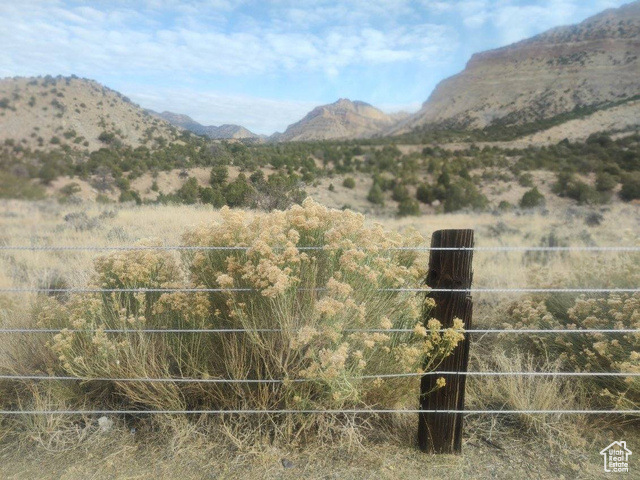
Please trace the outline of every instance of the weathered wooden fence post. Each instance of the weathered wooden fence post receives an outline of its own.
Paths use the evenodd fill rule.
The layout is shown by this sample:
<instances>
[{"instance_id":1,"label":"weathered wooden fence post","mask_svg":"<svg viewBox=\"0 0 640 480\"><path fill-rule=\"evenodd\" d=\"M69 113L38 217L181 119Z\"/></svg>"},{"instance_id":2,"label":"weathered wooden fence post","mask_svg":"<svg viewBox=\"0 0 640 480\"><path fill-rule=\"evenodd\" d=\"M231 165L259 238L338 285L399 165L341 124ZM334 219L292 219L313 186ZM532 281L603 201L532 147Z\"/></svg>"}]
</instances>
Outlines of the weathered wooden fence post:
<instances>
[{"instance_id":1,"label":"weathered wooden fence post","mask_svg":"<svg viewBox=\"0 0 640 480\"><path fill-rule=\"evenodd\" d=\"M460 318L464 323L465 330L471 328L472 316L472 298L465 290L471 288L474 238L474 230L440 230L433 233L431 244L432 250L430 254L429 267L426 284L433 289L457 289L461 292L432 292L427 294L436 301L435 309L424 321L435 318L441 322L444 328L451 327L455 318ZM419 418L418 438L420 449L425 452L446 454L461 453L463 414L444 413L420 413ZM435 388L437 378L441 376L425 375L421 380L421 393L420 400L421 410L464 410L464 399L466 375L442 375L446 381L446 386L426 395ZM443 361L438 370L452 372L467 371L469 352L469 337L467 333L464 341L456 347L453 353ZM442 248L453 250L436 250Z\"/></svg>"}]
</instances>

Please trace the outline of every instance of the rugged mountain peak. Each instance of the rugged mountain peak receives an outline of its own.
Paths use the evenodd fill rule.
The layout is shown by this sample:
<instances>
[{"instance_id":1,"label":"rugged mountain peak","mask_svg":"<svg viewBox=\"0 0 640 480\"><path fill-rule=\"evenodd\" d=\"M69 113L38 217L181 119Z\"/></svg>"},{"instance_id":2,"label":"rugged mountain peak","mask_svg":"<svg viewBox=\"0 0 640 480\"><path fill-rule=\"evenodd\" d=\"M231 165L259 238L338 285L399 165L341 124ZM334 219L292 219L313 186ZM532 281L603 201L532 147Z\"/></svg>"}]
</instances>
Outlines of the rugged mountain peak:
<instances>
[{"instance_id":1,"label":"rugged mountain peak","mask_svg":"<svg viewBox=\"0 0 640 480\"><path fill-rule=\"evenodd\" d=\"M365 138L380 134L397 121L397 117L387 114L365 102L340 98L334 103L316 107L301 120L289 126L283 134L274 135L272 139L279 141L294 141L360 138Z\"/></svg>"},{"instance_id":2,"label":"rugged mountain peak","mask_svg":"<svg viewBox=\"0 0 640 480\"><path fill-rule=\"evenodd\" d=\"M260 136L239 125L225 124L218 127L214 126L206 126L199 123L187 115L166 111L159 113L150 111L151 113L165 120L173 125L190 131L199 135L203 135L215 139L254 139L261 138Z\"/></svg>"},{"instance_id":3,"label":"rugged mountain peak","mask_svg":"<svg viewBox=\"0 0 640 480\"><path fill-rule=\"evenodd\" d=\"M399 124L392 132L399 133L424 126L445 127L481 128L495 124L513 125L532 122L572 111L577 107L591 106L619 101L640 94L640 2L636 1L617 9L609 9L576 25L555 28L534 37L500 48L473 55L462 72L441 82L418 112Z\"/></svg>"}]
</instances>

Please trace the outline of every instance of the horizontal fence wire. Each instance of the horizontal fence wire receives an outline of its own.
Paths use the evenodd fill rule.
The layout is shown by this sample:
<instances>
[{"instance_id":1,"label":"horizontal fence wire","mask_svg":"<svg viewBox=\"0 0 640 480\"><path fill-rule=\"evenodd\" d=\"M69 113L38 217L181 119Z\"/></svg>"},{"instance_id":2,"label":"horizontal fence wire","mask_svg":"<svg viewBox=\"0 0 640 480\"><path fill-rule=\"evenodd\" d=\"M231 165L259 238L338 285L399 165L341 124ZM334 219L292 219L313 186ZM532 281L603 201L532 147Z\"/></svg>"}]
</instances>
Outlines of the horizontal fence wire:
<instances>
[{"instance_id":1,"label":"horizontal fence wire","mask_svg":"<svg viewBox=\"0 0 640 480\"><path fill-rule=\"evenodd\" d=\"M262 289L250 288L0 288L0 294L19 293L46 293L50 294L59 293L179 293L214 293L237 292L262 292ZM470 294L479 293L640 293L640 288L479 288L457 289L429 288L379 288L374 291L381 292L433 293L452 293L461 292ZM318 292L327 291L327 288L312 288L306 289L302 288L297 291L311 291Z\"/></svg>"},{"instance_id":2,"label":"horizontal fence wire","mask_svg":"<svg viewBox=\"0 0 640 480\"><path fill-rule=\"evenodd\" d=\"M65 332L72 333L93 333L97 332L106 333L165 333L169 334L182 333L276 333L295 332L295 330L277 329L237 329L233 328L223 329L163 329L159 328L153 329L111 329L89 328L85 329L71 328L43 328L39 329L19 328L0 328L0 333L61 333ZM559 333L564 334L621 333L625 334L632 333L640 333L640 329L473 329L469 330L447 329L441 328L433 331L443 332L452 330L464 334L504 334ZM342 333L416 333L414 329L345 329Z\"/></svg>"},{"instance_id":3,"label":"horizontal fence wire","mask_svg":"<svg viewBox=\"0 0 640 480\"><path fill-rule=\"evenodd\" d=\"M111 382L136 383L180 383L245 384L276 384L299 383L309 383L325 381L321 378L268 379L238 379L216 378L186 378L182 377L172 378L131 377L127 378L107 377L84 378L73 376L27 375L0 375L0 380L7 380L11 381L24 380L49 381ZM460 371L435 371L422 373L414 372L408 373L363 375L343 378L348 381L397 378L408 378L428 376L469 376L473 377L492 376L512 376L535 377L545 376L564 377L640 377L640 372L533 372L529 371L519 372Z\"/></svg>"},{"instance_id":4,"label":"horizontal fence wire","mask_svg":"<svg viewBox=\"0 0 640 480\"><path fill-rule=\"evenodd\" d=\"M330 415L347 414L351 415L360 414L461 414L586 414L608 415L606 414L629 415L640 414L640 410L577 410L573 409L559 410L550 409L546 410L435 410L407 409L277 409L253 410L247 409L227 410L0 410L0 415L128 415L158 414L209 415L266 414L270 415L281 414L326 414Z\"/></svg>"},{"instance_id":5,"label":"horizontal fence wire","mask_svg":"<svg viewBox=\"0 0 640 480\"><path fill-rule=\"evenodd\" d=\"M640 252L640 246L583 246L575 247L553 246L497 246L475 247L438 247L419 246L415 247L375 247L362 250L383 251L486 251L495 252L504 251L567 252L576 251L585 252ZM141 246L69 246L43 245L39 246L19 245L0 245L0 251L107 251L164 250L207 251L245 251L254 248L250 246ZM351 247L305 246L294 246L297 250L306 251L350 249ZM284 249L289 247L279 246L273 246L272 249Z\"/></svg>"},{"instance_id":6,"label":"horizontal fence wire","mask_svg":"<svg viewBox=\"0 0 640 480\"><path fill-rule=\"evenodd\" d=\"M170 334L183 333L187 334L200 333L206 333L210 334L217 333L291 333L297 331L294 329L239 329L234 328L218 329L163 329L159 328L151 329L131 329L89 328L85 329L73 328L42 328L38 329L22 328L0 328L0 333L76 333L161 333ZM534 333L573 334L602 334L615 333L619 334L640 333L640 329L475 329L465 330L440 328L433 331L438 332L453 331L465 334L530 334ZM342 333L416 333L414 329L395 329L344 329ZM433 330L427 330L428 334Z\"/></svg>"}]
</instances>

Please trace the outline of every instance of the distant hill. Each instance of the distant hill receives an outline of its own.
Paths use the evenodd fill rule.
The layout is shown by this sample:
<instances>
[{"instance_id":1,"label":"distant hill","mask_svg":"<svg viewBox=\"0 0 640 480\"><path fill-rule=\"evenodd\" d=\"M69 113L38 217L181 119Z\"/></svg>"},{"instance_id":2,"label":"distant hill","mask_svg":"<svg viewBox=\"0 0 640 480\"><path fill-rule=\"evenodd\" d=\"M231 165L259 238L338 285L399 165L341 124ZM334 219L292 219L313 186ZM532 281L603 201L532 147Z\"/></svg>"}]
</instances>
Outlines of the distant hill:
<instances>
[{"instance_id":1,"label":"distant hill","mask_svg":"<svg viewBox=\"0 0 640 480\"><path fill-rule=\"evenodd\" d=\"M213 139L258 139L262 137L239 125L225 124L218 127L214 126L205 126L197 122L187 115L165 111L161 113L154 112L149 110L150 113L163 119L173 125L190 131L199 135L203 135Z\"/></svg>"},{"instance_id":2,"label":"distant hill","mask_svg":"<svg viewBox=\"0 0 640 480\"><path fill-rule=\"evenodd\" d=\"M374 107L364 102L345 99L340 99L332 104L316 107L301 120L289 126L284 133L278 133L270 138L276 141L295 141L366 138L381 134L405 116L403 114L389 115Z\"/></svg>"},{"instance_id":3,"label":"distant hill","mask_svg":"<svg viewBox=\"0 0 640 480\"><path fill-rule=\"evenodd\" d=\"M152 149L156 144L176 140L179 135L178 130L163 120L152 116L121 94L94 81L75 77L19 77L0 79L0 142L8 142L33 150L49 150L66 146L72 150L93 151L106 146L122 144L134 147L145 145Z\"/></svg>"},{"instance_id":4,"label":"distant hill","mask_svg":"<svg viewBox=\"0 0 640 480\"><path fill-rule=\"evenodd\" d=\"M505 47L473 55L463 72L441 82L419 111L391 129L391 133L403 133L419 127L483 128L492 125L519 125L553 117L586 106L594 106L622 100L640 94L640 2L636 1L620 8L607 10L577 25L556 28L534 37Z\"/></svg>"}]
</instances>

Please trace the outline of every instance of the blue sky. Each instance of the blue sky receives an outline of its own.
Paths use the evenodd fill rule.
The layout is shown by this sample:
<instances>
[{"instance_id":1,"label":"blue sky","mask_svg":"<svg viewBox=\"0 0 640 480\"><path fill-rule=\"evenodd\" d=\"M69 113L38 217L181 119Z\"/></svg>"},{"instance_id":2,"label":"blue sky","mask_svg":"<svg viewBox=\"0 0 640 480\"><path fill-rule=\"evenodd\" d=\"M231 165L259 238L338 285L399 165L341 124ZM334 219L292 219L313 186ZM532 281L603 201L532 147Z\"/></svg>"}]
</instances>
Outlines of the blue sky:
<instances>
[{"instance_id":1,"label":"blue sky","mask_svg":"<svg viewBox=\"0 0 640 480\"><path fill-rule=\"evenodd\" d=\"M388 111L416 111L439 81L461 70L474 52L502 46L528 37L555 26L576 23L607 8L620 6L630 0L292 0L192 0L188 1L158 0L124 1L0 0L0 76L62 74L92 78L126 95L144 107L187 114L204 124L238 123L258 133L270 134L303 117L312 107L342 98L365 101Z\"/></svg>"}]
</instances>

